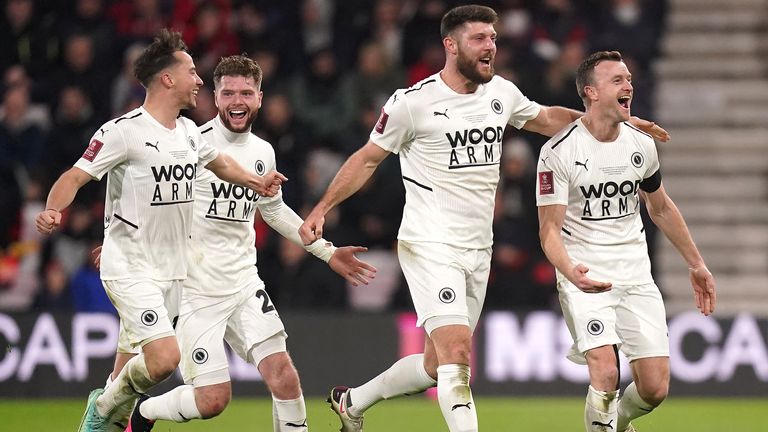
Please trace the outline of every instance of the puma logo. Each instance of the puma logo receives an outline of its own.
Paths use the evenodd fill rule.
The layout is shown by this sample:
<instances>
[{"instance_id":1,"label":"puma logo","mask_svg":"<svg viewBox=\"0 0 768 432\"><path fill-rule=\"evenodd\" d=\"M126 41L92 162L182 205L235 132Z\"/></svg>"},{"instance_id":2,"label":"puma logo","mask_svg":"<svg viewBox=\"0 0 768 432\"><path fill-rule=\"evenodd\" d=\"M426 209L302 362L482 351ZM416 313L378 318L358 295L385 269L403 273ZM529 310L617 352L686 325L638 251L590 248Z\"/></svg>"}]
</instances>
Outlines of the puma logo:
<instances>
[{"instance_id":1,"label":"puma logo","mask_svg":"<svg viewBox=\"0 0 768 432\"><path fill-rule=\"evenodd\" d=\"M543 164L546 164L546 160L550 157L544 157L546 158L542 158L540 159Z\"/></svg>"},{"instance_id":2,"label":"puma logo","mask_svg":"<svg viewBox=\"0 0 768 432\"><path fill-rule=\"evenodd\" d=\"M158 149L159 141L158 141L154 144L153 144L149 142L145 142L145 147L151 147L156 149L159 153L159 147Z\"/></svg>"},{"instance_id":3,"label":"puma logo","mask_svg":"<svg viewBox=\"0 0 768 432\"><path fill-rule=\"evenodd\" d=\"M306 419L305 418L301 424L299 424L291 422L286 422L285 425L289 427L294 427L298 428L307 427Z\"/></svg>"},{"instance_id":4,"label":"puma logo","mask_svg":"<svg viewBox=\"0 0 768 432\"><path fill-rule=\"evenodd\" d=\"M613 421L613 419L606 423L602 423L598 421L594 421L591 423L593 427L594 426L601 426L599 427L614 429L612 425L611 424Z\"/></svg>"},{"instance_id":5,"label":"puma logo","mask_svg":"<svg viewBox=\"0 0 768 432\"><path fill-rule=\"evenodd\" d=\"M583 163L578 161L575 161L575 165L578 166L583 166L586 171L588 171L587 162L588 164L589 159L586 159Z\"/></svg>"},{"instance_id":6,"label":"puma logo","mask_svg":"<svg viewBox=\"0 0 768 432\"><path fill-rule=\"evenodd\" d=\"M103 138L104 134L109 130L104 130L103 128L100 128L101 135Z\"/></svg>"},{"instance_id":7,"label":"puma logo","mask_svg":"<svg viewBox=\"0 0 768 432\"><path fill-rule=\"evenodd\" d=\"M449 119L449 116L447 114L447 109L445 109L444 112L439 112L435 111L433 112L433 116L443 116L448 119Z\"/></svg>"},{"instance_id":8,"label":"puma logo","mask_svg":"<svg viewBox=\"0 0 768 432\"><path fill-rule=\"evenodd\" d=\"M471 401L464 404L456 404L452 406L452 411L456 410L457 408L464 407L468 409L471 409L470 406L472 402Z\"/></svg>"}]
</instances>

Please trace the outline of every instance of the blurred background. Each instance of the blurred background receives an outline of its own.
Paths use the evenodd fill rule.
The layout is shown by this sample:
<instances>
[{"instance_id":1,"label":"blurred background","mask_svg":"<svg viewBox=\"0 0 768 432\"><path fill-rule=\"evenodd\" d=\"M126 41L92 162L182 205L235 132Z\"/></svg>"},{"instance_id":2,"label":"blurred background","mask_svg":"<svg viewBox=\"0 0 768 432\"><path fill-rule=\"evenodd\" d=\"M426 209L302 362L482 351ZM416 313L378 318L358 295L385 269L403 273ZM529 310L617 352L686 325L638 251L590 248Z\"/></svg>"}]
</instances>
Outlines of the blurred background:
<instances>
[{"instance_id":1,"label":"blurred background","mask_svg":"<svg viewBox=\"0 0 768 432\"><path fill-rule=\"evenodd\" d=\"M284 200L300 214L311 208L348 155L365 143L383 104L395 89L408 86L440 70L445 60L438 27L443 13L460 2L445 0L59 0L4 0L0 22L0 340L6 348L0 356L0 396L81 396L102 383L111 367L117 321L88 253L101 242L105 182L88 184L65 213L63 227L51 237L39 237L33 225L53 181L79 158L99 125L142 104L145 92L132 76L132 62L157 31L166 26L182 32L206 85L189 117L200 125L213 117L212 72L220 56L245 53L257 60L264 71L264 102L252 132L274 145L279 169L291 179L283 186ZM672 141L659 145L666 188L681 209L718 284L718 309L714 319L697 317L684 261L651 224L647 231L654 272L668 306L673 362L673 393L765 396L768 382L768 90L768 0L501 0L476 2L494 7L499 14L496 70L538 103L584 109L574 86L575 70L586 54L605 49L621 51L634 77L633 114L659 123L671 133ZM319 261L257 221L259 271L284 321L307 394L322 394L331 383L327 367L315 364L345 353L362 361L344 370L331 369L333 378L357 382L387 366L395 358L422 349L421 332L412 328L411 302L394 251L404 198L397 157L389 157L366 186L327 216L325 236L337 245L358 244L370 248L364 258L380 269L374 284L351 288ZM485 318L476 336L475 378L480 392L582 394L587 372L562 359L570 341L559 314L554 272L539 248L534 190L535 160L544 138L507 127L494 222L495 241ZM354 346L316 336L340 332L361 343ZM259 380L242 365L234 380ZM51 380L72 385L47 387Z\"/></svg>"}]
</instances>

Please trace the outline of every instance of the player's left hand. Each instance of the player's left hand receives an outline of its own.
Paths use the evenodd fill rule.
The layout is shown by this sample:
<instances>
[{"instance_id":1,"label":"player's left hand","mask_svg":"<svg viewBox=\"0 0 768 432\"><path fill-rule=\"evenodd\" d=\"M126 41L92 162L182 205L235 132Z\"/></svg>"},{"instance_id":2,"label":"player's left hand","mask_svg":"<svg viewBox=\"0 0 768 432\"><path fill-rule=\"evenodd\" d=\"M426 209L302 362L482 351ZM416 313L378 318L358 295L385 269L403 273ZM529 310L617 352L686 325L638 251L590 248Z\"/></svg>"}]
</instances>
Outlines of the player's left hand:
<instances>
[{"instance_id":1,"label":"player's left hand","mask_svg":"<svg viewBox=\"0 0 768 432\"><path fill-rule=\"evenodd\" d=\"M91 256L93 260L95 266L98 270L100 267L100 262L102 246L97 247L91 251Z\"/></svg>"},{"instance_id":2,"label":"player's left hand","mask_svg":"<svg viewBox=\"0 0 768 432\"><path fill-rule=\"evenodd\" d=\"M375 276L377 269L368 263L360 260L355 256L355 253L364 252L368 250L366 247L354 246L346 246L344 247L338 247L330 259L328 263L331 268L353 286L357 286L361 283L367 285Z\"/></svg>"},{"instance_id":3,"label":"player's left hand","mask_svg":"<svg viewBox=\"0 0 768 432\"><path fill-rule=\"evenodd\" d=\"M703 315L708 316L714 312L716 301L716 294L715 281L713 276L706 266L700 265L689 269L690 278L694 293L696 306Z\"/></svg>"},{"instance_id":4,"label":"player's left hand","mask_svg":"<svg viewBox=\"0 0 768 432\"><path fill-rule=\"evenodd\" d=\"M636 127L642 131L652 136L655 140L663 142L667 142L671 137L669 133L666 130L659 126L654 122L642 119L635 116L631 116L629 121L632 125Z\"/></svg>"}]
</instances>

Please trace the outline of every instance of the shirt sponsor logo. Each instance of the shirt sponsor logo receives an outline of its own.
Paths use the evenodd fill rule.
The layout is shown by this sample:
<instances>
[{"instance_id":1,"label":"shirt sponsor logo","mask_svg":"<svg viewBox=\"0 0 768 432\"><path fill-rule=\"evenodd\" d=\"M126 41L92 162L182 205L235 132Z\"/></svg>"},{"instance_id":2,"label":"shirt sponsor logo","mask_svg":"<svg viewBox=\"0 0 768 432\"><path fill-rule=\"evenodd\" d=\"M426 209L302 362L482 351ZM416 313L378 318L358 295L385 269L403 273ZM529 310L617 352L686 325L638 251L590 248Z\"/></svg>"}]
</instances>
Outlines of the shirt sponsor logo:
<instances>
[{"instance_id":1,"label":"shirt sponsor logo","mask_svg":"<svg viewBox=\"0 0 768 432\"><path fill-rule=\"evenodd\" d=\"M538 172L539 180L539 195L546 195L553 194L555 193L554 189L553 172L551 171Z\"/></svg>"},{"instance_id":2,"label":"shirt sponsor logo","mask_svg":"<svg viewBox=\"0 0 768 432\"><path fill-rule=\"evenodd\" d=\"M82 156L82 158L87 160L93 162L95 158L103 146L103 142L95 139L92 139L87 148Z\"/></svg>"},{"instance_id":3,"label":"shirt sponsor logo","mask_svg":"<svg viewBox=\"0 0 768 432\"><path fill-rule=\"evenodd\" d=\"M383 107L382 107L380 116L375 126L375 131L380 134L383 134L389 117L389 115L385 112Z\"/></svg>"}]
</instances>

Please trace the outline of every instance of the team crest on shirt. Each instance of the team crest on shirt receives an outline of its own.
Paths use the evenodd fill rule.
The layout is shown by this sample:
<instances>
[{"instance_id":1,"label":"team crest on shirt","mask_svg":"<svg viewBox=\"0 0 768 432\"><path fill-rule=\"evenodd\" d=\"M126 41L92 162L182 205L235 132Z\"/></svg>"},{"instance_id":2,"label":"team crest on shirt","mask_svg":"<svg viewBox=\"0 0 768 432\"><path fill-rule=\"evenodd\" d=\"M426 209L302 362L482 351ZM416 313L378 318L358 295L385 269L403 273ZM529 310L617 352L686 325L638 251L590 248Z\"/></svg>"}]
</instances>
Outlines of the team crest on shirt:
<instances>
[{"instance_id":1,"label":"team crest on shirt","mask_svg":"<svg viewBox=\"0 0 768 432\"><path fill-rule=\"evenodd\" d=\"M503 110L503 106L501 102L497 99L493 99L491 103L491 107L494 113L498 114L502 114Z\"/></svg>"},{"instance_id":2,"label":"team crest on shirt","mask_svg":"<svg viewBox=\"0 0 768 432\"><path fill-rule=\"evenodd\" d=\"M263 175L265 171L265 165L263 161L259 160L257 161L256 162L254 168L255 168L255 172L259 175Z\"/></svg>"},{"instance_id":3,"label":"team crest on shirt","mask_svg":"<svg viewBox=\"0 0 768 432\"><path fill-rule=\"evenodd\" d=\"M597 336L603 333L604 329L604 324L599 320L594 319L594 320L589 321L587 325L587 330L591 335L596 336Z\"/></svg>"},{"instance_id":4,"label":"team crest on shirt","mask_svg":"<svg viewBox=\"0 0 768 432\"><path fill-rule=\"evenodd\" d=\"M194 151L198 150L196 144L194 140L191 136L187 138L189 139L188 140L190 148Z\"/></svg>"},{"instance_id":5,"label":"team crest on shirt","mask_svg":"<svg viewBox=\"0 0 768 432\"><path fill-rule=\"evenodd\" d=\"M631 161L634 167L639 168L643 166L644 160L643 155L639 152L634 152L631 156Z\"/></svg>"},{"instance_id":6,"label":"team crest on shirt","mask_svg":"<svg viewBox=\"0 0 768 432\"><path fill-rule=\"evenodd\" d=\"M192 356L192 360L197 364L201 364L205 363L208 359L209 356L206 350L202 348L198 348L193 351Z\"/></svg>"},{"instance_id":7,"label":"team crest on shirt","mask_svg":"<svg viewBox=\"0 0 768 432\"><path fill-rule=\"evenodd\" d=\"M448 287L445 287L440 290L439 295L441 302L448 304L453 302L454 301L456 296L454 290Z\"/></svg>"}]
</instances>

